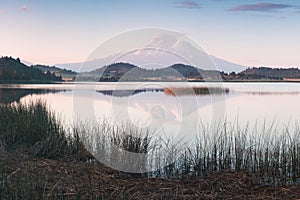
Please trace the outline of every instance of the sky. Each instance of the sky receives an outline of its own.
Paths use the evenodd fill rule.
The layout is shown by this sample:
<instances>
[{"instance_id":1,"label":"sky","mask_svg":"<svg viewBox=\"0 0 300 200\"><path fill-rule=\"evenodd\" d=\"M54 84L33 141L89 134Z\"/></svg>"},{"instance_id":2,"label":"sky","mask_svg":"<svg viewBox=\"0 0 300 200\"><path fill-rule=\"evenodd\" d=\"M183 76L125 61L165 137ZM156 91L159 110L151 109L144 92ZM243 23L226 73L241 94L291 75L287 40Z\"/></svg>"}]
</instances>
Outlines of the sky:
<instances>
[{"instance_id":1,"label":"sky","mask_svg":"<svg viewBox=\"0 0 300 200\"><path fill-rule=\"evenodd\" d=\"M32 0L0 0L0 55L18 57L31 63L52 65L58 63L84 62L91 52L104 42L117 35L124 32L147 27L170 29L184 34L204 49L208 54L245 66L294 67L300 66L300 0L275 0L254 1L230 0L120 0L112 0L108 1L100 0L54 0L50 1Z\"/></svg>"}]
</instances>

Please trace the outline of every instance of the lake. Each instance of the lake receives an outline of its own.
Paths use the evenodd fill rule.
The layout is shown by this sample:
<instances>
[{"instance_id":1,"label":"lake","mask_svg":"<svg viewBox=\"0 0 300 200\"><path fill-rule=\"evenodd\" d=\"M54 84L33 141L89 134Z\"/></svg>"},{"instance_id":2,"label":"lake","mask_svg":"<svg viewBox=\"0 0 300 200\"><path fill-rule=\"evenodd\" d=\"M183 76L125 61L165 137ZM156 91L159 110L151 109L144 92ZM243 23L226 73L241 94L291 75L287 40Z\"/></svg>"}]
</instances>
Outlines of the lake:
<instances>
[{"instance_id":1,"label":"lake","mask_svg":"<svg viewBox=\"0 0 300 200\"><path fill-rule=\"evenodd\" d=\"M0 103L27 102L33 100L44 99L54 112L61 117L67 126L83 121L90 122L94 120L109 119L110 123L121 124L129 122L135 124L140 127L148 127L168 137L190 138L194 137L199 125L214 127L225 121L233 126L238 126L242 128L248 127L250 130L264 126L268 127L272 127L276 130L287 129L295 129L295 124L300 118L300 84L294 83L214 83L160 82L125 82L87 83L84 82L80 83L48 84L22 84L18 85L10 84L4 84L0 85ZM165 92L163 88L177 88L182 87L187 89L199 86L220 87L229 88L229 93L203 95L179 94L171 95Z\"/></svg>"}]
</instances>

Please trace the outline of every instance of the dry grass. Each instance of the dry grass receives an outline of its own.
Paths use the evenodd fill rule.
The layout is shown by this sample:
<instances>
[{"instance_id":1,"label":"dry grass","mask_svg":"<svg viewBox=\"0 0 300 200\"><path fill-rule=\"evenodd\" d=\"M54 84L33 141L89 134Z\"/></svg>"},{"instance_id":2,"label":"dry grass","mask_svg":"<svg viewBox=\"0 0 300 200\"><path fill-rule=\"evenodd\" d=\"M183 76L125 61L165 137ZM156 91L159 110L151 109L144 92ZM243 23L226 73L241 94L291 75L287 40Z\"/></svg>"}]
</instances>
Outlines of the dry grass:
<instances>
[{"instance_id":1,"label":"dry grass","mask_svg":"<svg viewBox=\"0 0 300 200\"><path fill-rule=\"evenodd\" d=\"M136 178L129 176L125 176L98 163L89 163L78 161L75 162L44 159L36 159L27 157L20 160L14 160L1 167L2 174L0 174L1 181L0 194L0 199L293 199L300 198L300 188L296 186L276 187L270 187L262 186L258 179L244 172L231 172L225 171L208 175L201 178L184 180L155 178Z\"/></svg>"}]
</instances>

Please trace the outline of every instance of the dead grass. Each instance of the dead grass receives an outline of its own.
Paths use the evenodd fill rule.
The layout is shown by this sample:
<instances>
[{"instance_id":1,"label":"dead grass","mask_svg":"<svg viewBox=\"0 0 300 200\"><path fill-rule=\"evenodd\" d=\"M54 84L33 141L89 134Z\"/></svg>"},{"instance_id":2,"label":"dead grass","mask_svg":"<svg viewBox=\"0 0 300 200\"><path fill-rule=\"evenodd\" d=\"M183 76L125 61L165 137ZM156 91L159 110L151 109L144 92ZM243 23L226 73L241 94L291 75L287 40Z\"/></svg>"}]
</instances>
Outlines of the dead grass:
<instances>
[{"instance_id":1,"label":"dead grass","mask_svg":"<svg viewBox=\"0 0 300 200\"><path fill-rule=\"evenodd\" d=\"M1 188L0 199L295 199L300 198L300 186L272 187L262 186L258 179L244 172L233 172L225 171L208 175L201 178L180 180L176 179L146 178L136 178L122 174L112 169L106 167L96 162L90 163L78 161L63 161L44 159L37 159L20 155L19 159L14 159L4 165L2 161L1 168L0 182Z\"/></svg>"}]
</instances>

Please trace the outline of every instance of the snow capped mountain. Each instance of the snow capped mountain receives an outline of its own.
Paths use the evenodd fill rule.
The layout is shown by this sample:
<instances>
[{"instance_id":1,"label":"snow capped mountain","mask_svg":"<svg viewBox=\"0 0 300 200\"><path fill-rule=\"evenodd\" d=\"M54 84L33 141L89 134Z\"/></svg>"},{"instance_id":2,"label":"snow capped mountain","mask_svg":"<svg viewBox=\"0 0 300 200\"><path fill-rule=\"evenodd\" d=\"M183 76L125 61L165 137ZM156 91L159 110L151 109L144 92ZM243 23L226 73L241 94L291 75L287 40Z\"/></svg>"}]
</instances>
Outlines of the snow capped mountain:
<instances>
[{"instance_id":1,"label":"snow capped mountain","mask_svg":"<svg viewBox=\"0 0 300 200\"><path fill-rule=\"evenodd\" d=\"M239 72L246 68L240 65L226 61L215 56L209 55L195 43L182 34L171 32L165 32L161 33L157 33L154 37L145 37L145 41L142 45L138 45L137 48L132 48L130 51L130 47L118 50L114 53L104 58L98 58L82 63L75 63L57 64L56 66L80 72L88 72L112 63L123 62L130 63L147 69L160 68L172 65L172 64L179 63L190 65L206 70L217 70L227 72L233 72L231 71Z\"/></svg>"}]
</instances>

